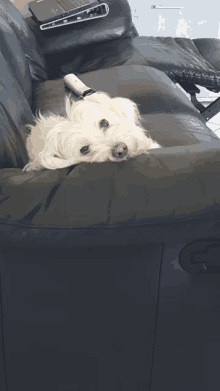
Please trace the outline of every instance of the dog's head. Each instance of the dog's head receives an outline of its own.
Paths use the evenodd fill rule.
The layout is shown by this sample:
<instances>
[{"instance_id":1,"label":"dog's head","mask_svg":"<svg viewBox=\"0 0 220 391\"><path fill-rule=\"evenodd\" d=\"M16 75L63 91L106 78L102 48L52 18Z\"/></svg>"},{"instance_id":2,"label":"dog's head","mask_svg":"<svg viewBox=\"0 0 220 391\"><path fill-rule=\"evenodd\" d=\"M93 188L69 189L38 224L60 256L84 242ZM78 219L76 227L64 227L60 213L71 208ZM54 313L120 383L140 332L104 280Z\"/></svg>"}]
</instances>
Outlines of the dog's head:
<instances>
[{"instance_id":1,"label":"dog's head","mask_svg":"<svg viewBox=\"0 0 220 391\"><path fill-rule=\"evenodd\" d=\"M49 125L50 117L47 118L47 125L50 129L47 135L44 149L40 155L41 161L44 167L52 169L65 167L82 162L103 162L108 160L113 161L119 161L146 151L152 147L153 141L145 135L144 131L140 124L140 116L136 105L131 100L119 97L111 98L105 93L98 92L89 96L84 99L77 102L71 102L70 98L66 97L65 101L66 109L66 117L58 120L53 116L50 121L57 121Z\"/></svg>"}]
</instances>

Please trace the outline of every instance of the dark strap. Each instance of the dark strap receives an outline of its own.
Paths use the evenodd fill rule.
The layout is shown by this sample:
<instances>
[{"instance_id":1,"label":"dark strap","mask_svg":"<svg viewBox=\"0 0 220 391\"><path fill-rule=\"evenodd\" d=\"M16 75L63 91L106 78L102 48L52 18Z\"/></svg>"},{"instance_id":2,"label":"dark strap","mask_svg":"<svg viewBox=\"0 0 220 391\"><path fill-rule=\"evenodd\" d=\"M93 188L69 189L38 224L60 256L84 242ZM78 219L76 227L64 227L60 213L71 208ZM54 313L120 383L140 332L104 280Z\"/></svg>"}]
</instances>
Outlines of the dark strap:
<instances>
[{"instance_id":1,"label":"dark strap","mask_svg":"<svg viewBox=\"0 0 220 391\"><path fill-rule=\"evenodd\" d=\"M95 90L89 89L90 90L86 90L82 95L84 99L85 97L90 95L96 92Z\"/></svg>"}]
</instances>

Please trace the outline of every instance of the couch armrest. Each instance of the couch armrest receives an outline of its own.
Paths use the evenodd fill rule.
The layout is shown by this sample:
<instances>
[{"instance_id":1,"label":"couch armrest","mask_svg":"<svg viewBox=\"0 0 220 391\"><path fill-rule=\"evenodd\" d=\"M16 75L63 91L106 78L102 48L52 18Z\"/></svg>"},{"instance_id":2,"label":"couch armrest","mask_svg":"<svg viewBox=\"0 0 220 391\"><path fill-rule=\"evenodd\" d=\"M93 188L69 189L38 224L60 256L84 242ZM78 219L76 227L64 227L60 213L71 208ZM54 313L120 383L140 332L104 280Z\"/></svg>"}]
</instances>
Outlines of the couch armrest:
<instances>
[{"instance_id":1,"label":"couch armrest","mask_svg":"<svg viewBox=\"0 0 220 391\"><path fill-rule=\"evenodd\" d=\"M40 246L45 247L62 247L65 239L65 248L77 245L100 245L100 236L102 231L101 244L114 240L117 244L124 240L124 228L131 228L131 240L138 240L142 240L142 230L138 230L136 238L133 237L137 225L147 228L146 240L163 241L171 236L170 226L175 234L177 226L171 227L171 223L183 222L191 230L190 220L198 228L199 218L208 217L208 224L212 224L219 207L219 177L220 145L217 141L216 146L210 143L162 149L152 150L150 155L141 155L137 158L127 160L117 165L107 162L100 164L82 164L59 170L47 170L35 172L22 172L18 169L0 169L1 194L0 225L0 245L11 245L11 243L20 247ZM106 228L121 228L111 229L106 236ZM96 233L92 234L91 228L95 228Z\"/></svg>"},{"instance_id":2,"label":"couch armrest","mask_svg":"<svg viewBox=\"0 0 220 391\"><path fill-rule=\"evenodd\" d=\"M34 33L41 47L42 51L45 55L63 53L69 50L76 49L80 47L84 47L91 44L98 44L102 42L109 41L123 37L133 35L131 10L127 0L108 0L107 2L110 10L108 15L104 18L92 20L85 23L79 23L70 25L63 28L52 29L42 32L39 27L32 17L25 18L26 22Z\"/></svg>"},{"instance_id":3,"label":"couch armrest","mask_svg":"<svg viewBox=\"0 0 220 391\"><path fill-rule=\"evenodd\" d=\"M201 39L193 39L193 41L203 58L207 61L218 71L220 71L220 39L217 39L203 38Z\"/></svg>"},{"instance_id":4,"label":"couch armrest","mask_svg":"<svg viewBox=\"0 0 220 391\"><path fill-rule=\"evenodd\" d=\"M172 176L190 174L202 172L210 172L210 174L215 172L219 172L220 152L220 140L214 139L208 143L207 141L196 144L189 145L185 146L179 146L157 149L152 149L150 154L151 158L149 164L152 167L156 166L154 162L157 161L157 173L153 170L149 170L149 174L154 178L158 177L158 174L161 173L161 176ZM160 167L160 163L162 163L162 167Z\"/></svg>"},{"instance_id":5,"label":"couch armrest","mask_svg":"<svg viewBox=\"0 0 220 391\"><path fill-rule=\"evenodd\" d=\"M137 51L138 51L145 61L145 65L147 65L163 71L169 76L169 78L175 82L185 81L203 86L216 92L219 92L220 88L220 74L211 63L210 59L206 60L204 55L201 55L197 47L199 43L187 38L157 37L138 37L133 39L133 43Z\"/></svg>"}]
</instances>

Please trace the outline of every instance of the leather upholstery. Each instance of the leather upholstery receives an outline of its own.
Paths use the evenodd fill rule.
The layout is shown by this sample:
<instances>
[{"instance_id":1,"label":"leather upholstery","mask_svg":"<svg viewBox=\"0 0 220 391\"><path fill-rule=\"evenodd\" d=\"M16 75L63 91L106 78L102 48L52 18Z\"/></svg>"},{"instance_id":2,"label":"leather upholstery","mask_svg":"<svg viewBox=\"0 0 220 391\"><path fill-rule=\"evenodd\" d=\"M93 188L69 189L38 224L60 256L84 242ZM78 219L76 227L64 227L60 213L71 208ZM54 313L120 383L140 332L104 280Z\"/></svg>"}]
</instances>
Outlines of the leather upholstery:
<instances>
[{"instance_id":1,"label":"leather upholstery","mask_svg":"<svg viewBox=\"0 0 220 391\"><path fill-rule=\"evenodd\" d=\"M57 54L65 51L87 46L91 44L98 44L120 38L129 37L134 34L132 26L132 21L130 7L127 0L108 0L109 13L106 17L90 21L86 25L90 27L86 29L84 23L78 23L74 25L65 26L65 29L60 28L58 33L52 29L46 32L42 32L39 28L37 23L31 18L25 18L28 24L36 36L44 55L52 52Z\"/></svg>"},{"instance_id":2,"label":"leather upholstery","mask_svg":"<svg viewBox=\"0 0 220 391\"><path fill-rule=\"evenodd\" d=\"M144 44L152 42L152 37L125 38L115 39L109 42L85 46L86 50L75 48L78 53L78 57L73 54L73 68L71 61L64 62L61 68L63 75L69 72L77 72L85 83L94 88L104 90L114 96L119 95L129 97L139 104L144 124L153 138L167 148L159 150L159 155L163 157L164 171L168 161L168 155L173 156L179 151L184 168L187 160L185 146L189 146L194 152L194 145L218 145L218 139L215 135L206 125L202 117L192 104L186 97L162 71L151 67L153 55L146 48L151 47ZM47 64L43 58L42 45L34 37L33 32L22 19L13 5L5 0L1 4L1 16L8 29L1 29L4 44L1 58L2 64L1 68L4 79L1 95L2 112L1 161L2 167L12 167L21 169L27 161L27 156L25 146L26 133L24 124L33 120L33 110L39 108L41 103L46 107L46 102L50 100L50 88L53 94L59 90L57 82L53 80L48 80ZM35 185L29 187L30 197L34 197L31 203L34 213L24 212L29 204L24 196L19 199L19 208L14 208L13 197L9 196L12 187L5 182L4 194L8 194L9 198L2 211L2 221L6 223L22 220L24 225L28 215L28 225L38 224L49 227L54 224L54 220L48 220L48 214L42 214L42 207L39 205ZM46 200L50 191L48 184L51 180L51 192L57 182L61 186L67 173L81 171L81 166L74 169L63 170L56 172L47 171ZM106 213L101 217L94 207L89 207L86 213L88 219L86 224L90 224L95 222L104 224L115 219L107 217ZM19 189L22 188L21 184L34 175L37 182L41 183L41 173L23 173L21 179L19 174L10 171L11 180L13 184L19 183ZM35 92L41 83L48 85L44 94L45 101L37 102L36 94L32 96L32 87ZM142 169L146 167L148 177L153 181L150 172L149 160L155 162L152 151L151 157L143 157ZM103 166L106 171L106 176L114 177L115 164L107 163ZM177 56L181 53L182 61L186 61L186 55L179 45L179 51L173 54ZM204 59L198 66L208 69L213 67ZM64 225L72 224L76 217L73 212ZM90 165L86 170L94 170L92 176L96 177L95 171L102 167ZM123 162L119 167L134 167L136 159L130 166L131 162ZM125 221L133 209L128 200ZM198 63L198 53L195 49L196 56L191 65L192 70ZM194 46L185 40L184 46L190 52ZM55 223L62 226L63 217L60 213ZM71 51L63 50L63 60L70 56ZM176 163L172 160L175 167L169 167L170 172L175 172ZM161 165L161 159L156 158L158 169ZM101 194L104 211L107 206ZM56 202L55 192L50 202ZM36 67L31 71L31 60ZM159 39L160 45L168 40ZM106 192L106 201L111 196ZM91 206L91 199L85 203ZM16 44L16 52L11 48ZM14 54L15 60L9 60ZM15 72L15 63L19 72ZM126 16L126 20L130 20L130 16ZM194 193L200 192L199 187ZM121 5L126 7L123 0ZM21 61L16 60L20 55ZM92 212L96 211L93 218ZM172 45L175 42L169 40ZM155 155L159 156L156 150ZM52 40L51 36L48 42Z\"/></svg>"},{"instance_id":3,"label":"leather upholstery","mask_svg":"<svg viewBox=\"0 0 220 391\"><path fill-rule=\"evenodd\" d=\"M214 39L216 38L210 39L204 38L202 39L195 39L193 40L198 50L204 59L205 59L218 71L220 71L220 43L219 39Z\"/></svg>"},{"instance_id":4,"label":"leather upholstery","mask_svg":"<svg viewBox=\"0 0 220 391\"><path fill-rule=\"evenodd\" d=\"M189 276L179 265L178 258L182 248L194 241L205 243L204 238L219 238L220 193L219 189L220 141L206 125L201 115L166 74L167 70L183 76L186 70L194 77L197 73L211 80L210 75L217 76L218 55L217 42L213 42L216 63L197 41L198 52L193 41L167 39L135 37L126 0L111 1L113 18L93 25L89 33L79 27L55 37L42 37L34 26L24 21L15 6L7 0L0 0L0 135L0 318L0 391L54 391L69 390L92 391L162 391L164 387L170 391L214 390L219 381L217 366L219 353L220 300L218 275ZM34 112L40 108L46 110L65 94L64 83L54 75L62 76L73 71L89 86L117 95L129 97L139 104L146 128L164 147L121 163L81 164L64 169L22 173L27 157L25 147L25 123L32 121ZM198 257L202 253L197 245Z\"/></svg>"},{"instance_id":5,"label":"leather upholstery","mask_svg":"<svg viewBox=\"0 0 220 391\"><path fill-rule=\"evenodd\" d=\"M45 95L50 102L50 92L60 93L59 80L49 80L48 66L43 58L42 47L29 27L12 4L5 0L0 2L2 23L0 32L2 36L1 68L2 74L1 103L2 108L1 121L1 167L16 169L11 171L1 171L1 180L4 197L4 206L1 210L1 220L3 224L22 223L25 227L40 225L46 229L54 225L70 227L74 224L87 225L93 224L104 225L133 221L137 223L143 219L164 218L170 209L168 205L175 205L175 196L170 195L169 202L162 184L163 177L175 177L176 173L184 178L190 161L190 156L199 156L210 147L210 158L218 160L218 138L206 125L202 117L192 104L165 73L165 67L162 61L153 62L153 47L150 43L160 42L160 49L170 47L166 53L175 57L174 62L178 63L178 56L182 59L181 66L186 67L186 52L191 59L190 67L215 72L213 66L204 59L199 63L199 53L193 44L186 40L179 41L179 49L175 51L178 40L157 39L142 37L131 38L127 30L128 38L114 39L105 43L85 45L86 51L76 47L75 52L78 56L73 55L71 60L70 50L63 51L63 60L70 59L61 66L62 75L75 71L85 83L91 87L109 92L113 96L119 95L129 97L139 104L144 123L151 136L166 148L154 151L148 156L121 163L117 166L108 162L103 165L89 165L86 169L92 180L103 177L103 185L108 182L112 184L100 193L99 212L93 203L94 201L88 192L82 206L85 211L79 215L85 216L77 222L76 215L73 209L66 214L60 208L53 214L44 211L56 208L57 186L66 193L66 185L73 176L75 185L72 193L68 191L70 200L77 196L83 199L83 193L78 181L78 172L84 172L84 165L63 170L21 174L20 170L27 161L25 145L26 134L24 125L33 120L33 111L41 105L37 95L33 93L32 88L39 93L40 85L47 85ZM165 201L164 212L158 213L156 206L152 210L150 204L144 213L144 205L140 206L144 216L134 211L133 200L133 192L124 191L128 188L132 189L131 178L135 185L141 188L146 180L146 175L151 184L147 186L148 197L154 194L154 176L158 178L157 186L161 186L160 194ZM123 190L118 191L128 195L127 202L121 204L119 194L117 199L110 202L116 207L106 214L107 202L112 196L112 186L117 188L121 174L124 179ZM196 207L188 198L188 212L193 213L201 209L200 204ZM14 204L14 186L25 194ZM200 187L196 187L193 192L195 199L200 197ZM213 203L212 192L208 192L206 204ZM195 187L198 181L196 172L190 171L195 177L192 183ZM42 188L42 175L46 177L46 185ZM23 186L29 177L30 181L28 188ZM43 194L44 202L39 202L39 194ZM134 170L135 176L128 174L129 170ZM164 72L155 68L164 66ZM167 60L171 67L171 56ZM102 182L100 178L97 185L101 186ZM189 176L185 184L191 181ZM7 240L3 234L1 240ZM210 161L207 169L211 170ZM130 20L130 16L126 16L126 20ZM121 6L126 6L124 0ZM34 183L30 178L35 178ZM141 174L137 175L137 169ZM48 44L52 51L52 46Z\"/></svg>"},{"instance_id":6,"label":"leather upholstery","mask_svg":"<svg viewBox=\"0 0 220 391\"><path fill-rule=\"evenodd\" d=\"M198 143L202 141L214 139L218 140L218 137L207 127L198 111L190 101L170 79L163 73L154 68L148 66L128 64L126 63L124 66L112 67L107 70L101 70L85 73L78 76L85 84L98 91L103 91L108 93L113 97L119 96L126 97L132 100L137 104L142 117L142 124L154 139L162 145L166 147L180 145L189 145ZM64 95L71 91L64 86L63 78L59 79L36 83L33 92L33 103L32 107L34 114L38 109L42 113L48 111L59 112L59 108L63 102Z\"/></svg>"}]
</instances>

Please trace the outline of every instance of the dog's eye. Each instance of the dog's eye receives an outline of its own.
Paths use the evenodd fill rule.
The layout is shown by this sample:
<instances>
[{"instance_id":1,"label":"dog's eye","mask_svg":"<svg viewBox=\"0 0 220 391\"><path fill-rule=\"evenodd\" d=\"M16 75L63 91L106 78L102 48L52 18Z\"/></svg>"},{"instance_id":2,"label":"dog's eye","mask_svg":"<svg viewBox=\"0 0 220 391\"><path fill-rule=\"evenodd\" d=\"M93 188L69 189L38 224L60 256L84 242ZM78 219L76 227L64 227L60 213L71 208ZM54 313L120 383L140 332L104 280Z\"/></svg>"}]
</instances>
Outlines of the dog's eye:
<instances>
[{"instance_id":1,"label":"dog's eye","mask_svg":"<svg viewBox=\"0 0 220 391\"><path fill-rule=\"evenodd\" d=\"M80 149L80 153L83 155L85 155L89 153L89 145L85 146Z\"/></svg>"},{"instance_id":2,"label":"dog's eye","mask_svg":"<svg viewBox=\"0 0 220 391\"><path fill-rule=\"evenodd\" d=\"M107 128L109 127L109 123L106 119L102 119L99 123L100 128L108 129Z\"/></svg>"}]
</instances>

